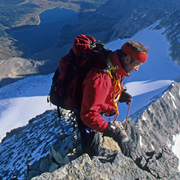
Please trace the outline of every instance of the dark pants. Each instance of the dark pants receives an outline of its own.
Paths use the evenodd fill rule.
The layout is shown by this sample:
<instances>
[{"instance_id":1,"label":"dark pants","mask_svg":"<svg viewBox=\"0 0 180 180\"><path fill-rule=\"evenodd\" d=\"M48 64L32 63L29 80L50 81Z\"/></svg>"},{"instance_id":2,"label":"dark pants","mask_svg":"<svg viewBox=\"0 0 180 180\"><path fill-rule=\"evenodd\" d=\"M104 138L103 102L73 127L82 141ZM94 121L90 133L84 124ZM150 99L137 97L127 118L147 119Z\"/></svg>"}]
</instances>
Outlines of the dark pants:
<instances>
[{"instance_id":1,"label":"dark pants","mask_svg":"<svg viewBox=\"0 0 180 180\"><path fill-rule=\"evenodd\" d=\"M79 112L75 112L76 116L76 120L78 125L79 130L80 130L82 145L82 149L83 153L87 153L90 157L99 155L100 151L100 137L98 132L94 130L93 130L85 125L82 121L80 117L80 112L79 114L80 110Z\"/></svg>"}]
</instances>

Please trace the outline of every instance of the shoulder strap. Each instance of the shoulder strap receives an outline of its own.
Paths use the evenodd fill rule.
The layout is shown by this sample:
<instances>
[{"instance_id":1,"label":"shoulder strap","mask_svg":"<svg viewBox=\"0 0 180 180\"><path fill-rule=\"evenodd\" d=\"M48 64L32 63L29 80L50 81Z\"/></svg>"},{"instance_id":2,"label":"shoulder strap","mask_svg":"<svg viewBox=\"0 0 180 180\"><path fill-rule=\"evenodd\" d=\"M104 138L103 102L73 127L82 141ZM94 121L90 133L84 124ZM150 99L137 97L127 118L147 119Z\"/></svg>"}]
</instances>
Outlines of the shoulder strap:
<instances>
[{"instance_id":1,"label":"shoulder strap","mask_svg":"<svg viewBox=\"0 0 180 180\"><path fill-rule=\"evenodd\" d=\"M108 73L112 80L113 78L114 75L113 74L115 74L115 70L119 69L118 68L118 66L117 65L113 66L111 62L109 56L106 60L107 66L103 71L107 73L107 75ZM114 73L112 73L112 72L113 72Z\"/></svg>"}]
</instances>

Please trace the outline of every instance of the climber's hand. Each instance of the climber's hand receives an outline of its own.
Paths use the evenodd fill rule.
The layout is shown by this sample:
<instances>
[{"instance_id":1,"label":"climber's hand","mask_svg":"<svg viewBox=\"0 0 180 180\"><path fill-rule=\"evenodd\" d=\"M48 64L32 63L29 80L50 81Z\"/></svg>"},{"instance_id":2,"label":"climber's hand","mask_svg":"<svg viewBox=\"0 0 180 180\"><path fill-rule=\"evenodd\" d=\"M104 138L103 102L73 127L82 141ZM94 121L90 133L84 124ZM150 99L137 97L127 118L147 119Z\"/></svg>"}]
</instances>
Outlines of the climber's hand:
<instances>
[{"instance_id":1,"label":"climber's hand","mask_svg":"<svg viewBox=\"0 0 180 180\"><path fill-rule=\"evenodd\" d=\"M115 125L110 123L106 129L105 130L103 134L105 136L112 137L118 144L121 149L121 150L124 155L129 157L131 153L132 149L132 144L123 127L121 123L120 128L115 126Z\"/></svg>"},{"instance_id":2,"label":"climber's hand","mask_svg":"<svg viewBox=\"0 0 180 180\"><path fill-rule=\"evenodd\" d=\"M129 105L132 100L132 96L128 93L127 94L126 90L123 90L119 100L120 103L125 102L127 102L125 103Z\"/></svg>"}]
</instances>

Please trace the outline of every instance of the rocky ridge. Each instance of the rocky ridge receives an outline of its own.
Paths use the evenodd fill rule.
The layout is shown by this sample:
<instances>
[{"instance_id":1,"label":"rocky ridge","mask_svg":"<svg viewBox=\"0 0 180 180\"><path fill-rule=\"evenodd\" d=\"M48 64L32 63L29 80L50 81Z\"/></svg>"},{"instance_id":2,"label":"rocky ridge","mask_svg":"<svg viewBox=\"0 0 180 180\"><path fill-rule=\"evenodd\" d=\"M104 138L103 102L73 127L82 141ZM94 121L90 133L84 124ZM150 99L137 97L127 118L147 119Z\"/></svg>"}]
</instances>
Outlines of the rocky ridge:
<instances>
[{"instance_id":1,"label":"rocky ridge","mask_svg":"<svg viewBox=\"0 0 180 180\"><path fill-rule=\"evenodd\" d=\"M140 134L141 138L141 142L143 149L148 150L159 150L165 145L169 146L170 147L174 144L173 139L172 137L180 132L180 128L179 124L180 118L180 109L178 108L180 103L180 83L173 83L163 94L161 98L160 98L154 103L147 107L147 110L139 117L137 121L138 127L138 131Z\"/></svg>"},{"instance_id":2,"label":"rocky ridge","mask_svg":"<svg viewBox=\"0 0 180 180\"><path fill-rule=\"evenodd\" d=\"M173 83L162 95L160 98L156 99L156 98L144 109L146 109L138 118L138 114L134 115L134 121L136 116L137 125L133 123L135 122L130 118L128 122L127 131L131 138L135 144L137 149L142 149L146 152L143 158L134 161L130 158L124 156L118 152L114 152L108 153L102 157L95 157L90 159L88 155L84 155L52 173L45 173L38 177L33 178L33 180L50 179L86 179L114 179L121 180L129 179L127 180L136 179L161 179L165 180L176 179L178 180L180 178L180 174L177 169L178 164L178 160L172 152L171 148L174 143L172 137L180 132L179 119L180 121L180 110L177 108L180 103L180 83ZM106 148L109 146L107 144Z\"/></svg>"},{"instance_id":3,"label":"rocky ridge","mask_svg":"<svg viewBox=\"0 0 180 180\"><path fill-rule=\"evenodd\" d=\"M50 148L56 141L61 139L61 141L71 134L73 131L71 123L72 123L68 115L71 116L71 114L66 115L62 115L61 119L57 118L57 114L56 110L52 111L48 111L41 115L40 115L33 119L29 121L28 125L13 130L9 133L5 137L0 144L0 162L1 170L0 177L4 179L8 179L16 175L18 178L22 178L25 170L28 164L32 164L45 156L48 156Z\"/></svg>"},{"instance_id":4,"label":"rocky ridge","mask_svg":"<svg viewBox=\"0 0 180 180\"><path fill-rule=\"evenodd\" d=\"M180 179L180 174L176 171L170 172L165 170L172 169L171 166L176 166L177 162L170 159L170 152L167 150L163 152L162 158L157 155L152 156L147 164L148 170L144 170L140 168L136 165L132 159L126 157L119 153L115 152L110 154L106 157L95 157L92 159L86 154L82 155L77 159L57 170L52 173L45 173L38 177L31 178L34 180L39 180L48 179L52 180L65 179L73 180L74 179L78 179L82 180L86 179L90 180L94 179L111 180L132 180L136 179L141 180L150 179L148 180L163 179ZM170 160L168 166L167 166L162 162L166 160ZM172 155L171 158L175 158Z\"/></svg>"},{"instance_id":5,"label":"rocky ridge","mask_svg":"<svg viewBox=\"0 0 180 180\"><path fill-rule=\"evenodd\" d=\"M179 122L180 116L180 111L178 108L180 104L180 83L173 83L160 97L153 100L150 105L144 108L142 112L138 112L128 120L127 132L133 141L137 149L143 149L143 158L139 158L135 160L126 157L118 151L117 144L113 142L113 148L112 144L113 141L109 138L106 139L102 150L104 155L91 158L84 153L82 156L80 139L76 124L74 124L74 117L71 112L61 111L61 118L58 120L56 110L47 112L29 121L29 124L23 127L14 130L7 134L0 144L0 165L1 171L0 175L1 179L7 179L16 176L20 178L30 179L34 176L33 180L44 179L86 179L132 179L160 179L167 180L180 178L180 174L177 168L178 166L178 158L172 153L171 148L173 144L173 136L180 132Z\"/></svg>"}]
</instances>

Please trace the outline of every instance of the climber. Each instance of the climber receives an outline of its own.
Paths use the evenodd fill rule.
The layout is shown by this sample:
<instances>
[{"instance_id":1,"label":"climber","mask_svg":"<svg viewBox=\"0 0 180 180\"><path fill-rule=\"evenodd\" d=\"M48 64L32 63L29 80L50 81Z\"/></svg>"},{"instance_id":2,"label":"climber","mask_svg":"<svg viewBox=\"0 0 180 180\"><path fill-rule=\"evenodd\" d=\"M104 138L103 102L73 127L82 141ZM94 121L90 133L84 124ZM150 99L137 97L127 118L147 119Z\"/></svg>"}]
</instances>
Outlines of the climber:
<instances>
[{"instance_id":1,"label":"climber","mask_svg":"<svg viewBox=\"0 0 180 180\"><path fill-rule=\"evenodd\" d=\"M109 123L102 117L102 113L107 116L117 114L118 111L117 98L120 103L125 102L128 104L132 101L132 96L123 89L123 80L125 77L129 77L129 73L134 71L138 71L139 67L146 61L147 57L148 50L145 46L138 42L131 41L129 40L119 49L110 53L109 57L112 65L117 65L119 69L115 70L115 78L111 78L109 74L101 69L94 68L90 70L87 74L83 83L82 89L83 93L82 101L80 109L76 110L76 117L79 129L81 134L82 144L83 153L87 153L91 156L100 155L100 139L99 132L106 136L111 137L117 142L121 149L123 154L127 156L131 156L132 144L122 125L121 127L116 127L114 123Z\"/></svg>"}]
</instances>

